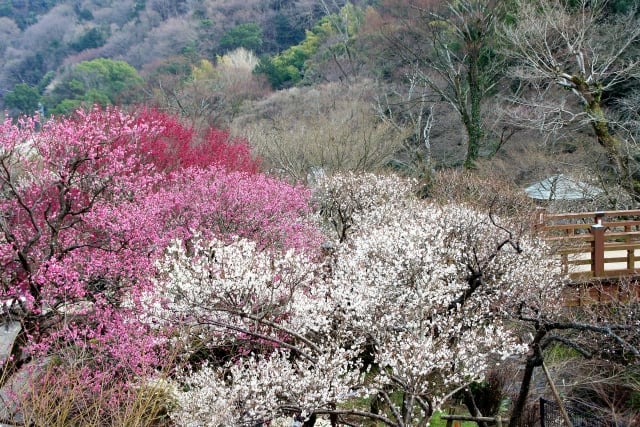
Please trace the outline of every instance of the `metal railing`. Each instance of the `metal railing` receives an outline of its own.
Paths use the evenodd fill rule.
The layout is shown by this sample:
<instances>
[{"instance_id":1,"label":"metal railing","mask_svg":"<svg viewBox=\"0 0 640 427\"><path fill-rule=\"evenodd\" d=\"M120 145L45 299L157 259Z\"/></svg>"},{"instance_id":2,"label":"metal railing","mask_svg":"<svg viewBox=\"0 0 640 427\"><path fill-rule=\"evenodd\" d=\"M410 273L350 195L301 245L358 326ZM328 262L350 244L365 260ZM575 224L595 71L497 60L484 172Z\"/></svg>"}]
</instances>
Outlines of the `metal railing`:
<instances>
[{"instance_id":1,"label":"metal railing","mask_svg":"<svg viewBox=\"0 0 640 427\"><path fill-rule=\"evenodd\" d=\"M568 404L565 408L573 427L623 427L617 426L614 422L601 418L580 410ZM567 427L560 413L560 409L556 402L541 398L540 401L540 423L541 427Z\"/></svg>"}]
</instances>

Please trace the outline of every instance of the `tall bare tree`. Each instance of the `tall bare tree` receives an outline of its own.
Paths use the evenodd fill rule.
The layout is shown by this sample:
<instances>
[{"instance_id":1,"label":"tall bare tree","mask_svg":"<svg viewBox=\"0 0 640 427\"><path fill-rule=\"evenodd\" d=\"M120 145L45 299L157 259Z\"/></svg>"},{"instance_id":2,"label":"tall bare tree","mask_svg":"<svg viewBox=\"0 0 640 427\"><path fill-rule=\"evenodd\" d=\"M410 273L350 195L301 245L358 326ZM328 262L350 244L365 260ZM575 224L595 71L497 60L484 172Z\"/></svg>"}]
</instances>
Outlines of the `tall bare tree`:
<instances>
[{"instance_id":1,"label":"tall bare tree","mask_svg":"<svg viewBox=\"0 0 640 427\"><path fill-rule=\"evenodd\" d=\"M615 167L617 180L640 200L640 182L633 177L629 139L625 137L613 111L607 108L604 101L610 92L623 83L640 76L640 58L632 53L632 48L640 39L640 21L635 13L607 16L606 0L578 0L574 5L555 0L517 1L517 14L514 25L505 25L502 30L505 53L514 62L509 75L521 83L520 88L512 98L515 114L533 126L545 131L557 129L571 123L577 123L591 127L598 144L604 148L608 161Z\"/></svg>"},{"instance_id":2,"label":"tall bare tree","mask_svg":"<svg viewBox=\"0 0 640 427\"><path fill-rule=\"evenodd\" d=\"M437 94L439 98L451 105L459 115L467 134L467 143L464 167L470 169L474 167L486 134L483 122L483 101L496 85L501 68L494 44L496 23L503 12L506 2L490 0L463 0L446 2L444 8L440 2L419 2L401 0L404 4L420 15L419 26L412 38L391 36L389 38L407 60L415 64L420 72L420 77L429 88Z\"/></svg>"}]
</instances>

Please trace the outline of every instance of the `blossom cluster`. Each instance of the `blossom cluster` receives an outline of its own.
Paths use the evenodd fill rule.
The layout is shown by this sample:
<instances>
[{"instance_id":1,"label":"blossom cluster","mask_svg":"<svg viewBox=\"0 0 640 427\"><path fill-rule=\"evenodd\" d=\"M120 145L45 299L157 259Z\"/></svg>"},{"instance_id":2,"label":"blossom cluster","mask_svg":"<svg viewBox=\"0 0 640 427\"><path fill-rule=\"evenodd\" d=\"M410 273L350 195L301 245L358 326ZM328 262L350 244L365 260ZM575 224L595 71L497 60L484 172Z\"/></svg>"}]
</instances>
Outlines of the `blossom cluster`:
<instances>
[{"instance_id":1,"label":"blossom cluster","mask_svg":"<svg viewBox=\"0 0 640 427\"><path fill-rule=\"evenodd\" d=\"M406 425L420 424L457 387L482 378L487 368L514 354L521 353L526 348L509 325L516 310L525 305L536 307L555 303L555 267L544 254L545 245L528 236L515 236L501 219L458 205L441 206L413 197L410 183L394 177L367 177L341 176L330 178L320 186L325 203L349 207L353 228L321 263L303 259L293 252L264 251L241 239L228 243L215 241L189 255L178 246L161 263L166 294L172 296L172 305L188 294L188 308L197 307L198 319L182 317L186 326L208 324L209 329L198 328L200 339L220 345L241 344L249 334L272 345L250 347L247 353L236 353L223 363L212 364L185 374L179 418L187 417L193 425L209 425L250 422L292 412L328 414L355 396L385 399L391 413ZM404 405L397 405L389 396L390 390L404 394ZM284 289L281 284L282 270L287 272ZM379 420L384 416L369 414Z\"/></svg>"},{"instance_id":2,"label":"blossom cluster","mask_svg":"<svg viewBox=\"0 0 640 427\"><path fill-rule=\"evenodd\" d=\"M192 425L227 425L253 423L282 416L323 414L365 416L390 425L422 424L454 389L482 377L487 368L524 349L510 325L516 310L537 311L556 300L555 267L544 254L545 246L530 236L517 234L510 222L462 205L440 205L415 197L416 182L392 175L352 174L325 177L319 182L314 196L320 219L330 230L330 242L320 250L323 237L313 219L310 191L258 173L246 147L236 141L225 145L223 135L212 131L203 138L212 146L192 147L194 133L162 114L144 113L137 116L114 109L94 109L71 118L38 124L34 118L0 125L0 298L4 318L23 318L31 357L45 354L82 355L84 382L127 384L132 378L149 376L161 363L170 343L184 372L175 379L178 406L172 415L177 422ZM360 408L349 413L344 404L357 398L384 402L384 414ZM401 406L391 396L403 396Z\"/></svg>"},{"instance_id":3,"label":"blossom cluster","mask_svg":"<svg viewBox=\"0 0 640 427\"><path fill-rule=\"evenodd\" d=\"M27 357L80 354L94 372L82 377L88 382L96 378L125 382L163 367L164 350L174 328L150 314L147 308L161 306L164 300L155 287L163 273L156 271L156 262L175 238L181 238L187 251L197 235L230 243L236 234L262 248L294 249L312 254L321 237L310 217L309 191L257 173L258 162L253 159L246 144L214 129L195 141L194 132L164 114L144 111L136 115L113 108L95 108L64 119L25 118L14 124L9 119L0 125L0 303L0 321L21 319L26 346L15 346ZM176 317L181 313L179 305L173 307Z\"/></svg>"}]
</instances>

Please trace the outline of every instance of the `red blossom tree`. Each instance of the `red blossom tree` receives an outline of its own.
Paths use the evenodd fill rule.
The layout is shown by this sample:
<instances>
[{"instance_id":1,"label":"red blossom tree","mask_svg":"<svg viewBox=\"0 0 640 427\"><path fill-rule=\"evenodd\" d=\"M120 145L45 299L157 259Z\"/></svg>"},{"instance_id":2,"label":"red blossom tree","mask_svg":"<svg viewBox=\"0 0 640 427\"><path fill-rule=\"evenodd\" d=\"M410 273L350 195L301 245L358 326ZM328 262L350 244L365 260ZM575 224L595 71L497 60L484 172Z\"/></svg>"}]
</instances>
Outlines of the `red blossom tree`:
<instances>
[{"instance_id":1,"label":"red blossom tree","mask_svg":"<svg viewBox=\"0 0 640 427\"><path fill-rule=\"evenodd\" d=\"M209 129L203 138L199 138L193 128L185 126L178 118L154 109L144 108L137 116L137 123L162 122L163 129L159 134L147 135L142 142L142 150L148 153L149 159L156 167L165 172L170 172L189 167L198 167L219 166L231 171L241 171L251 173L257 173L259 169L259 161L252 157L250 148L246 140L231 137L229 132L213 128Z\"/></svg>"}]
</instances>

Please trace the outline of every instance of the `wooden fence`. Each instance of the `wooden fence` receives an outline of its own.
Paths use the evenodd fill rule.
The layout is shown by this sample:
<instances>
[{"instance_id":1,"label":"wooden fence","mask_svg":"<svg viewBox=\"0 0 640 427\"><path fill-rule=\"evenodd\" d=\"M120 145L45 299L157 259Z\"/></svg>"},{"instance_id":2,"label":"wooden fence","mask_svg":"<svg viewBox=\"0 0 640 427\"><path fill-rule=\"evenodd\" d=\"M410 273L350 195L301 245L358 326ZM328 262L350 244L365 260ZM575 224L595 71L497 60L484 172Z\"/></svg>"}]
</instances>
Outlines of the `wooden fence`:
<instances>
[{"instance_id":1,"label":"wooden fence","mask_svg":"<svg viewBox=\"0 0 640 427\"><path fill-rule=\"evenodd\" d=\"M492 417L478 417L463 415L455 415L449 414L447 415L441 415L440 418L447 421L446 427L455 427L460 425L459 421L471 421L476 423L483 422L489 423L498 427L502 427L504 422L508 424L510 418L501 418L500 416Z\"/></svg>"},{"instance_id":2,"label":"wooden fence","mask_svg":"<svg viewBox=\"0 0 640 427\"><path fill-rule=\"evenodd\" d=\"M550 243L561 259L561 269L577 282L585 282L596 279L617 279L640 276L640 210L631 210L551 214L541 208L536 211L534 223L535 229L543 234L546 241Z\"/></svg>"}]
</instances>

